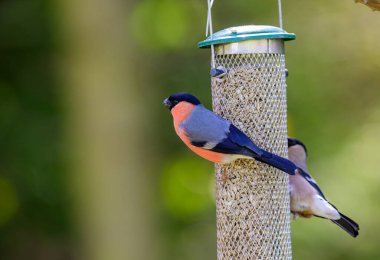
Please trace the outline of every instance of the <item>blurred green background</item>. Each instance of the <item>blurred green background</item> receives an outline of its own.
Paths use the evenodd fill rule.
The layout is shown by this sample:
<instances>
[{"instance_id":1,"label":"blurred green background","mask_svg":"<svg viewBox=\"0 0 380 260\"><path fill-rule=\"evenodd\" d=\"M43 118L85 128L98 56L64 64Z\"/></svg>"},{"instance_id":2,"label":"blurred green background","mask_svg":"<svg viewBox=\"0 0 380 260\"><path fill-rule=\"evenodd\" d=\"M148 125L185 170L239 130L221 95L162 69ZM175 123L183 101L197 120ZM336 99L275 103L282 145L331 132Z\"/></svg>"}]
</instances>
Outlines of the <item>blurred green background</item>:
<instances>
[{"instance_id":1,"label":"blurred green background","mask_svg":"<svg viewBox=\"0 0 380 260\"><path fill-rule=\"evenodd\" d=\"M194 0L86 1L82 0L2 0L0 7L0 259L10 260L83 259L216 259L215 209L213 194L213 165L192 154L175 136L169 112L161 105L163 99L173 92L183 91L193 92L210 108L210 52L196 48L197 42L204 39L206 15L206 0ZM286 61L290 76L287 80L289 133L308 144L310 170L331 201L360 224L361 234L354 240L330 222L319 219L301 219L292 223L293 259L380 259L379 243L380 177L378 170L380 139L380 14L352 1L304 1L288 0L283 3L284 26L286 30L297 34L297 40L286 43ZM235 25L254 24L278 25L277 1L215 1L213 12L214 31Z\"/></svg>"}]
</instances>

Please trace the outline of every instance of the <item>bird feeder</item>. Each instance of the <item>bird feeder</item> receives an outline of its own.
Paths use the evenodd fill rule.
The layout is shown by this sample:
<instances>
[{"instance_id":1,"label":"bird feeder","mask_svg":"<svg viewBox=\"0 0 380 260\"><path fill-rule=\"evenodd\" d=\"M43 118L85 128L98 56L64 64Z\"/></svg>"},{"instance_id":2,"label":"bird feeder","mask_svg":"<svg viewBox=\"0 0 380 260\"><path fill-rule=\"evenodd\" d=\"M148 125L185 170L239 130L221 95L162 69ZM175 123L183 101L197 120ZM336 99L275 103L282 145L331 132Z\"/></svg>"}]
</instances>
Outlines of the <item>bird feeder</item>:
<instances>
[{"instance_id":1,"label":"bird feeder","mask_svg":"<svg viewBox=\"0 0 380 260\"><path fill-rule=\"evenodd\" d=\"M268 26L239 26L218 31L197 45L201 48L214 47L213 62L214 68L225 72L220 75L212 73L211 86L214 112L227 119L249 136L258 146L270 152L287 158L287 114L286 91L286 75L284 51L284 41L295 39L295 35L276 27ZM217 259L291 259L290 216L288 177L286 173L254 160L238 160L229 164L215 164L216 177L217 239Z\"/></svg>"}]
</instances>

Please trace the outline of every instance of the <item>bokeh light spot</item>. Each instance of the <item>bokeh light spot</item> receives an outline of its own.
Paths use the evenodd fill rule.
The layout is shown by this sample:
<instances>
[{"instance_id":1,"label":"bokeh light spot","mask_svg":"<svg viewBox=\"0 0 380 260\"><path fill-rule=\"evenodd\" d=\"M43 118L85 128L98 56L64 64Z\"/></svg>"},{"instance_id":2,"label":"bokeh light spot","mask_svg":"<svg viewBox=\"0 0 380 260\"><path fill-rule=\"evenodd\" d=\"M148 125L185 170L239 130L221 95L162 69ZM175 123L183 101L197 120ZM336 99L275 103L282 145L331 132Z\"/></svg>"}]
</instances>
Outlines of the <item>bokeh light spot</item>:
<instances>
[{"instance_id":1,"label":"bokeh light spot","mask_svg":"<svg viewBox=\"0 0 380 260\"><path fill-rule=\"evenodd\" d=\"M14 216L17 211L19 207L19 202L17 194L12 184L6 179L2 177L0 177L0 226L1 226L7 223Z\"/></svg>"},{"instance_id":2,"label":"bokeh light spot","mask_svg":"<svg viewBox=\"0 0 380 260\"><path fill-rule=\"evenodd\" d=\"M171 162L164 170L162 175L161 186L162 195L165 205L170 212L177 217L182 218L195 215L206 209L207 207L212 205L213 201L210 191L210 181L212 181L214 177L213 172L213 165L206 161L195 158L194 159L184 158L170 160Z\"/></svg>"},{"instance_id":3,"label":"bokeh light spot","mask_svg":"<svg viewBox=\"0 0 380 260\"><path fill-rule=\"evenodd\" d=\"M133 11L130 22L132 33L140 45L147 49L154 50L176 49L182 46L185 42L185 37L189 30L189 21L187 13L188 8L186 8L185 2L182 2L170 0L158 1L150 0L148 1L141 1Z\"/></svg>"}]
</instances>

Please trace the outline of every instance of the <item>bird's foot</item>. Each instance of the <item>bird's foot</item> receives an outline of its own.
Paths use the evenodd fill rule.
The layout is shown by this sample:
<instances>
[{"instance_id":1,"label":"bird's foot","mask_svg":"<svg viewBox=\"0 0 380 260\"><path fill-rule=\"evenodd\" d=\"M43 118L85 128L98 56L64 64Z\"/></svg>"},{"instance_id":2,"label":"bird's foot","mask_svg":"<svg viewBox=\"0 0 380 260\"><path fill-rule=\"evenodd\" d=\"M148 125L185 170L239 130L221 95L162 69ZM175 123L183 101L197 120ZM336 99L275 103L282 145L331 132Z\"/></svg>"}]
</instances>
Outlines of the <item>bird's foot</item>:
<instances>
[{"instance_id":1,"label":"bird's foot","mask_svg":"<svg viewBox=\"0 0 380 260\"><path fill-rule=\"evenodd\" d=\"M235 179L236 177L233 173L229 172L228 174L225 169L222 169L221 171L217 173L216 178L218 182L223 182L224 185L228 180L230 180Z\"/></svg>"}]
</instances>

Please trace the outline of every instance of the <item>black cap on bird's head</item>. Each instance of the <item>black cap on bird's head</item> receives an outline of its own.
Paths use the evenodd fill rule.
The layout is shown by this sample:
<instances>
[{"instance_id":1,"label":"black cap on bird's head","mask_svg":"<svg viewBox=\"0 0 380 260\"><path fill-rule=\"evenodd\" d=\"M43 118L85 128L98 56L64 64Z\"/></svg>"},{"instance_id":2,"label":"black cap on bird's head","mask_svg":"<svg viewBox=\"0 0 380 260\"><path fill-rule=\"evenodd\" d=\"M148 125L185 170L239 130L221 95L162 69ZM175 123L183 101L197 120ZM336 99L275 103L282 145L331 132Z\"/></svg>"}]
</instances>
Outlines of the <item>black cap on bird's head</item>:
<instances>
[{"instance_id":1,"label":"black cap on bird's head","mask_svg":"<svg viewBox=\"0 0 380 260\"><path fill-rule=\"evenodd\" d=\"M176 93L171 95L167 98L164 100L163 104L168 108L171 110L174 107L179 103L183 101L190 103L194 105L199 105L200 103L200 101L194 96L188 93L182 92L180 93Z\"/></svg>"},{"instance_id":2,"label":"black cap on bird's head","mask_svg":"<svg viewBox=\"0 0 380 260\"><path fill-rule=\"evenodd\" d=\"M289 148L296 145L301 145L305 151L306 155L307 153L307 149L304 143L303 144L300 140L293 138L288 137L288 148Z\"/></svg>"}]
</instances>

